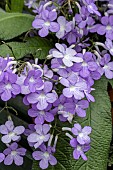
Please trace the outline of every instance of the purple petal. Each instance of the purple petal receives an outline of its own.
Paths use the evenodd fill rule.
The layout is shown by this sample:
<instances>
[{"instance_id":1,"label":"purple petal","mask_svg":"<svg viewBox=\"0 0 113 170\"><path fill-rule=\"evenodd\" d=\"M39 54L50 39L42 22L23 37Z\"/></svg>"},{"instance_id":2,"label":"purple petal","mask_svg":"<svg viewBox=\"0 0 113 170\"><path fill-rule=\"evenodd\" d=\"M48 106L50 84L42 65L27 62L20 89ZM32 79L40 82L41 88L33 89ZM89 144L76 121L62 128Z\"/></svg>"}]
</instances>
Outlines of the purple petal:
<instances>
[{"instance_id":1,"label":"purple petal","mask_svg":"<svg viewBox=\"0 0 113 170\"><path fill-rule=\"evenodd\" d=\"M15 133L17 134L15 135L19 135L23 133L24 133L25 129L23 126L18 126L12 131Z\"/></svg>"},{"instance_id":2,"label":"purple petal","mask_svg":"<svg viewBox=\"0 0 113 170\"><path fill-rule=\"evenodd\" d=\"M44 135L48 133L50 130L50 126L48 124L44 124L43 127L43 131Z\"/></svg>"},{"instance_id":3,"label":"purple petal","mask_svg":"<svg viewBox=\"0 0 113 170\"><path fill-rule=\"evenodd\" d=\"M56 165L57 163L57 159L52 155L50 155L49 163L52 165Z\"/></svg>"},{"instance_id":4,"label":"purple petal","mask_svg":"<svg viewBox=\"0 0 113 170\"><path fill-rule=\"evenodd\" d=\"M0 153L0 163L4 160L5 156L3 153Z\"/></svg>"},{"instance_id":5,"label":"purple petal","mask_svg":"<svg viewBox=\"0 0 113 170\"><path fill-rule=\"evenodd\" d=\"M23 163L23 157L22 157L17 154L17 155L14 156L14 163L18 166L22 165Z\"/></svg>"},{"instance_id":6,"label":"purple petal","mask_svg":"<svg viewBox=\"0 0 113 170\"><path fill-rule=\"evenodd\" d=\"M4 164L7 165L11 165L13 163L13 159L12 155L8 154L10 155L6 156L6 158L4 160Z\"/></svg>"},{"instance_id":7,"label":"purple petal","mask_svg":"<svg viewBox=\"0 0 113 170\"><path fill-rule=\"evenodd\" d=\"M40 168L43 169L47 169L49 165L48 162L48 160L44 159L42 159L39 164Z\"/></svg>"},{"instance_id":8,"label":"purple petal","mask_svg":"<svg viewBox=\"0 0 113 170\"><path fill-rule=\"evenodd\" d=\"M11 92L12 91L8 90L4 89L6 90L1 94L1 99L4 101L8 101L12 96L11 97Z\"/></svg>"},{"instance_id":9,"label":"purple petal","mask_svg":"<svg viewBox=\"0 0 113 170\"><path fill-rule=\"evenodd\" d=\"M38 31L40 32L38 32L41 37L46 37L49 33L48 28L44 27L43 28Z\"/></svg>"},{"instance_id":10,"label":"purple petal","mask_svg":"<svg viewBox=\"0 0 113 170\"><path fill-rule=\"evenodd\" d=\"M35 160L41 160L43 157L43 152L39 151L35 151L35 153L34 151L32 155Z\"/></svg>"},{"instance_id":11,"label":"purple petal","mask_svg":"<svg viewBox=\"0 0 113 170\"><path fill-rule=\"evenodd\" d=\"M0 128L0 133L3 134L8 134L8 130L6 126L5 125L1 125Z\"/></svg>"},{"instance_id":12,"label":"purple petal","mask_svg":"<svg viewBox=\"0 0 113 170\"><path fill-rule=\"evenodd\" d=\"M20 148L16 150L19 155L24 156L26 153L26 149L24 148Z\"/></svg>"}]
</instances>

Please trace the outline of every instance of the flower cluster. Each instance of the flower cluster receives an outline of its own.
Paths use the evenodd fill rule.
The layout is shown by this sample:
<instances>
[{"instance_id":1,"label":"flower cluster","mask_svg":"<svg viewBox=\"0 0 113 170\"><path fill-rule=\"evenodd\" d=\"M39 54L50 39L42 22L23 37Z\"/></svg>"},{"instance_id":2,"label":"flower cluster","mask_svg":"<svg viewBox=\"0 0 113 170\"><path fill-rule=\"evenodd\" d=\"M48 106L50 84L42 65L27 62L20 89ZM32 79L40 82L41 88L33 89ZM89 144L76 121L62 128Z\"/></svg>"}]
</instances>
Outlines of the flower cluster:
<instances>
[{"instance_id":1,"label":"flower cluster","mask_svg":"<svg viewBox=\"0 0 113 170\"><path fill-rule=\"evenodd\" d=\"M9 148L7 148L2 152L4 153L0 153L0 164L3 160L5 165L11 165L13 162L18 166L22 165L24 161L23 160L23 155L24 157L26 153L26 149L24 148L20 148L17 143L18 142L21 140L21 135L24 133L25 129L23 126L18 126L14 127L14 123L13 122L10 118L9 116L9 120L5 122L5 124L0 126L0 133L2 134L1 141Z\"/></svg>"},{"instance_id":2,"label":"flower cluster","mask_svg":"<svg viewBox=\"0 0 113 170\"><path fill-rule=\"evenodd\" d=\"M82 0L74 1L58 0L51 0L53 1L46 0L36 3L36 0L29 0L25 5L32 9L36 16L31 26L36 30L36 36L51 38L52 37L55 43L52 49L48 51L48 55L44 62L37 59L29 61L15 61L13 57L8 57L6 58L0 57L0 97L5 102L19 94L24 95L23 102L24 104L29 106L28 115L32 118L32 122L26 130L21 126L14 127L12 120L8 120L5 124L0 126L0 133L2 134L1 141L9 147L0 154L0 162L4 161L4 165L10 165L14 162L18 166L23 164L23 156L25 155L26 149L22 148L18 148L17 142L21 139L21 134L23 134L27 137L28 145L33 148L32 158L39 162L40 169L46 169L49 165L56 165L57 161L53 154L57 151L57 146L58 134L59 136L65 131L69 131L70 133L66 132L66 136L70 138L70 146L74 149L73 154L73 158L78 160L81 156L84 160L88 160L85 154L90 148L90 144L91 140L89 136L91 132L91 128L89 125L82 128L79 123L74 124L77 116L81 118L86 117L86 110L89 106L90 102L95 102L95 100L91 93L94 89L93 87L95 80L99 80L104 75L109 79L113 79L113 63L111 60L111 56L113 56L113 10L113 6L111 1L106 2L105 4L107 11L100 13L96 5L95 0ZM59 134L55 128L58 126L56 120L68 123L69 127L62 127ZM98 41L98 36L102 38L103 43ZM93 36L94 32L96 36Z\"/></svg>"}]
</instances>

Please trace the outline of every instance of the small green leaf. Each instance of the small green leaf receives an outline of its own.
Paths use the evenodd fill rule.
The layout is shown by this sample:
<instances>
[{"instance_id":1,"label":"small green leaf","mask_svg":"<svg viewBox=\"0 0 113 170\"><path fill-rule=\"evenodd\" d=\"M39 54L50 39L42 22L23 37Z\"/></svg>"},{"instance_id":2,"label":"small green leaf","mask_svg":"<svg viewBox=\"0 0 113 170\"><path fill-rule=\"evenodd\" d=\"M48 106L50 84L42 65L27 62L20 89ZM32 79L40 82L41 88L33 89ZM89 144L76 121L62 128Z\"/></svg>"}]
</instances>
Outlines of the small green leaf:
<instances>
[{"instance_id":1,"label":"small green leaf","mask_svg":"<svg viewBox=\"0 0 113 170\"><path fill-rule=\"evenodd\" d=\"M3 40L8 40L18 36L25 32L26 32L32 28L32 21L34 20L34 16L28 14L16 13L2 13L4 12L0 13L0 39Z\"/></svg>"},{"instance_id":2,"label":"small green leaf","mask_svg":"<svg viewBox=\"0 0 113 170\"><path fill-rule=\"evenodd\" d=\"M42 38L38 37L34 37L32 38L28 38L26 42L25 43L23 42L13 42L7 43L7 45L5 44L1 45L0 48L0 55L5 57L8 53L11 57L13 55L12 53L13 50L14 56L17 58L15 59L20 59L26 55L28 54L32 54L36 57L40 59L45 59L48 54L49 51L52 47L52 45L49 40ZM10 49L8 46L10 46L12 49L12 51Z\"/></svg>"},{"instance_id":3,"label":"small green leaf","mask_svg":"<svg viewBox=\"0 0 113 170\"><path fill-rule=\"evenodd\" d=\"M11 0L11 12L20 12L21 13L23 9L24 4L24 0Z\"/></svg>"}]
</instances>

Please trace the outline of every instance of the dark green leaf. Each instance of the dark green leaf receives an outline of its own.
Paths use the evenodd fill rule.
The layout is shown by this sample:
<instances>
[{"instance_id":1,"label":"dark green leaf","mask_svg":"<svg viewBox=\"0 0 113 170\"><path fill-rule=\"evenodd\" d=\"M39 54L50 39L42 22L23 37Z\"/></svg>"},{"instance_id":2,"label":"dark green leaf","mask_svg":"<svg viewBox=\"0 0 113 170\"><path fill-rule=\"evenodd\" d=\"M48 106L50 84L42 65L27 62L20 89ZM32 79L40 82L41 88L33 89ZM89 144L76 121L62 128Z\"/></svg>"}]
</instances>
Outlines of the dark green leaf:
<instances>
[{"instance_id":1,"label":"dark green leaf","mask_svg":"<svg viewBox=\"0 0 113 170\"><path fill-rule=\"evenodd\" d=\"M24 0L11 0L11 12L22 12L24 4Z\"/></svg>"},{"instance_id":2,"label":"dark green leaf","mask_svg":"<svg viewBox=\"0 0 113 170\"><path fill-rule=\"evenodd\" d=\"M28 14L14 13L2 13L4 12L0 13L0 39L3 40L8 40L18 36L25 32L26 32L32 28L32 21L34 20L34 16Z\"/></svg>"},{"instance_id":3,"label":"dark green leaf","mask_svg":"<svg viewBox=\"0 0 113 170\"><path fill-rule=\"evenodd\" d=\"M25 42L13 42L7 43L7 45L5 44L1 45L0 48L0 55L5 57L8 54L10 54L11 57L13 55L12 52L13 50L14 55L15 55L16 59L20 59L26 55L28 54L32 54L36 57L40 59L45 59L48 54L49 51L52 47L51 42L50 44L49 40L43 38L43 39L39 37L32 37L34 38L29 38L28 37L27 42L23 43ZM10 49L8 46L10 46L12 49L12 51Z\"/></svg>"}]
</instances>

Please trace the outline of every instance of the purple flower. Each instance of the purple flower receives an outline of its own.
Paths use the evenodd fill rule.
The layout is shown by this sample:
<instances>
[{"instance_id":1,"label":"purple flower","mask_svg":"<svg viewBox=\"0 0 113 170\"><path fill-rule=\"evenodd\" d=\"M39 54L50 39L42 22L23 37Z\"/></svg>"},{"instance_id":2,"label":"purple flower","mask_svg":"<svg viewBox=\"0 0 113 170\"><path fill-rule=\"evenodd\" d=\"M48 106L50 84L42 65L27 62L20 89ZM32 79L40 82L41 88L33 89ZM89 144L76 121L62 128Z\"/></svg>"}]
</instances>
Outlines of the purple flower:
<instances>
[{"instance_id":1,"label":"purple flower","mask_svg":"<svg viewBox=\"0 0 113 170\"><path fill-rule=\"evenodd\" d=\"M52 32L58 32L59 30L59 24L55 22L53 22L57 17L57 13L53 11L43 10L41 14L41 16L39 19L38 17L33 21L32 26L37 29L41 29L39 31L39 35L42 37L44 37L48 35L49 34L49 30Z\"/></svg>"},{"instance_id":2,"label":"purple flower","mask_svg":"<svg viewBox=\"0 0 113 170\"><path fill-rule=\"evenodd\" d=\"M83 110L89 107L89 102L86 100L79 100L81 101L75 100L75 111L79 117L85 117L86 115L86 110Z\"/></svg>"},{"instance_id":3,"label":"purple flower","mask_svg":"<svg viewBox=\"0 0 113 170\"><path fill-rule=\"evenodd\" d=\"M77 136L77 142L82 145L87 144L91 143L90 142L90 137L88 136L91 132L91 127L87 126L86 126L82 129L81 125L79 124L74 124L74 127L72 129L72 133Z\"/></svg>"},{"instance_id":4,"label":"purple flower","mask_svg":"<svg viewBox=\"0 0 113 170\"><path fill-rule=\"evenodd\" d=\"M90 149L90 145L82 145L78 144L77 140L74 138L73 137L70 141L70 145L73 147L74 147L73 155L74 159L78 160L80 157L80 155L83 159L83 160L87 161L87 158L85 154L83 153L86 152Z\"/></svg>"},{"instance_id":5,"label":"purple flower","mask_svg":"<svg viewBox=\"0 0 113 170\"><path fill-rule=\"evenodd\" d=\"M111 58L109 54L105 54L103 58L101 58L100 64L102 67L101 74L102 76L105 72L105 76L109 79L112 79L113 77L113 62L111 61L110 63Z\"/></svg>"},{"instance_id":6,"label":"purple flower","mask_svg":"<svg viewBox=\"0 0 113 170\"><path fill-rule=\"evenodd\" d=\"M54 105L55 107L53 110L60 115L59 116L60 121L67 121L67 120L71 123L73 119L74 116L75 106L72 98L67 98L62 94L59 98L58 100L53 103L53 107Z\"/></svg>"},{"instance_id":7,"label":"purple flower","mask_svg":"<svg viewBox=\"0 0 113 170\"><path fill-rule=\"evenodd\" d=\"M27 76L25 80L24 81L24 85L29 87L30 92L36 92L34 91L43 89L43 82L41 78L42 74L41 70L37 70L39 69L35 70L31 70L29 71Z\"/></svg>"},{"instance_id":8,"label":"purple flower","mask_svg":"<svg viewBox=\"0 0 113 170\"><path fill-rule=\"evenodd\" d=\"M23 155L24 157L26 153L26 149L24 148L18 148L18 144L15 142L16 143L12 143L8 148L3 151L5 152L3 152L6 157L5 156L4 163L6 165L10 165L14 162L17 166L21 166L23 163Z\"/></svg>"},{"instance_id":9,"label":"purple flower","mask_svg":"<svg viewBox=\"0 0 113 170\"><path fill-rule=\"evenodd\" d=\"M52 122L54 119L54 115L52 114L50 108L51 110L51 105L47 105L49 106L44 110L37 110L36 104L34 107L28 110L28 115L31 117L35 118L35 123L38 124L42 124L45 122L43 121Z\"/></svg>"},{"instance_id":10,"label":"purple flower","mask_svg":"<svg viewBox=\"0 0 113 170\"><path fill-rule=\"evenodd\" d=\"M3 135L1 139L3 143L7 144L11 142L12 141L17 141L21 139L21 136L20 136L23 132L24 134L25 128L22 126L20 126L14 127L13 121L11 120L7 121L6 121L5 125L1 125L0 128L0 133Z\"/></svg>"},{"instance_id":11,"label":"purple flower","mask_svg":"<svg viewBox=\"0 0 113 170\"><path fill-rule=\"evenodd\" d=\"M68 49L65 45L65 47L62 45L58 43L55 44L55 45L58 50L53 50L52 53L53 57L62 59L63 62L65 66L70 67L74 64L72 63L75 62L79 63L83 61L83 59L79 57L76 57L76 53L77 54L75 50L70 47Z\"/></svg>"},{"instance_id":12,"label":"purple flower","mask_svg":"<svg viewBox=\"0 0 113 170\"><path fill-rule=\"evenodd\" d=\"M50 137L50 133L48 133L50 129L50 126L47 124L42 124L44 125L38 124L34 126L35 130L36 131L32 133L28 136L27 140L29 141L27 142L34 143L34 145L35 149L39 147L43 142L47 142L48 141Z\"/></svg>"},{"instance_id":13,"label":"purple flower","mask_svg":"<svg viewBox=\"0 0 113 170\"><path fill-rule=\"evenodd\" d=\"M0 163L4 161L5 157L6 156L2 153L0 153Z\"/></svg>"},{"instance_id":14,"label":"purple flower","mask_svg":"<svg viewBox=\"0 0 113 170\"><path fill-rule=\"evenodd\" d=\"M84 90L88 89L87 88L87 85L85 81L83 79L79 80L77 80L75 76L74 80L72 76L70 79L62 78L60 81L60 83L64 85L66 88L63 89L63 95L68 98L70 98L74 96L75 99L80 100L83 98L84 98L85 94L84 96Z\"/></svg>"},{"instance_id":15,"label":"purple flower","mask_svg":"<svg viewBox=\"0 0 113 170\"><path fill-rule=\"evenodd\" d=\"M98 11L98 9L96 5L94 4L94 0L85 0L83 1L86 6L89 13L99 15L97 16L101 16L101 15Z\"/></svg>"},{"instance_id":16,"label":"purple flower","mask_svg":"<svg viewBox=\"0 0 113 170\"><path fill-rule=\"evenodd\" d=\"M7 101L12 97L15 95L19 94L21 90L19 85L17 84L16 83L17 79L17 75L12 73L6 72L4 74L4 78L2 82L0 84L0 90L1 98L3 101Z\"/></svg>"},{"instance_id":17,"label":"purple flower","mask_svg":"<svg viewBox=\"0 0 113 170\"><path fill-rule=\"evenodd\" d=\"M98 67L97 63L94 61L93 56L91 52L85 52L84 54L80 53L77 54L77 56L81 57L83 60L83 62L79 63L75 63L73 66L73 71L79 71L81 77L85 78L91 75L90 74L90 73L96 71Z\"/></svg>"},{"instance_id":18,"label":"purple flower","mask_svg":"<svg viewBox=\"0 0 113 170\"><path fill-rule=\"evenodd\" d=\"M110 17L106 16L105 16L101 18L101 23L103 23L99 25L97 29L97 33L100 35L102 35L106 34L106 38L108 38L112 40L113 40L113 15L109 16Z\"/></svg>"},{"instance_id":19,"label":"purple flower","mask_svg":"<svg viewBox=\"0 0 113 170\"><path fill-rule=\"evenodd\" d=\"M63 37L65 34L66 33L70 31L71 31L71 22L66 21L65 17L63 16L59 16L57 20L57 22L58 22L60 26L60 30L56 33L57 38L59 38L59 39Z\"/></svg>"},{"instance_id":20,"label":"purple flower","mask_svg":"<svg viewBox=\"0 0 113 170\"><path fill-rule=\"evenodd\" d=\"M53 155L53 148L50 146L47 147L44 145L40 147L40 151L34 151L32 155L35 160L39 160L40 161L39 165L41 169L45 169L48 168L49 164L53 166L57 164L57 160L56 159Z\"/></svg>"},{"instance_id":21,"label":"purple flower","mask_svg":"<svg viewBox=\"0 0 113 170\"><path fill-rule=\"evenodd\" d=\"M54 103L57 99L58 97L55 91L52 91L52 93L49 92L52 90L52 84L51 82L47 82L47 80L44 84L44 88L43 91L39 91L38 93L32 93L27 96L27 99L29 103L33 104L37 104L36 107L37 105L37 109L42 110L46 109L49 103Z\"/></svg>"}]
</instances>

